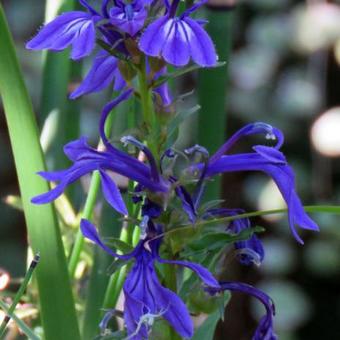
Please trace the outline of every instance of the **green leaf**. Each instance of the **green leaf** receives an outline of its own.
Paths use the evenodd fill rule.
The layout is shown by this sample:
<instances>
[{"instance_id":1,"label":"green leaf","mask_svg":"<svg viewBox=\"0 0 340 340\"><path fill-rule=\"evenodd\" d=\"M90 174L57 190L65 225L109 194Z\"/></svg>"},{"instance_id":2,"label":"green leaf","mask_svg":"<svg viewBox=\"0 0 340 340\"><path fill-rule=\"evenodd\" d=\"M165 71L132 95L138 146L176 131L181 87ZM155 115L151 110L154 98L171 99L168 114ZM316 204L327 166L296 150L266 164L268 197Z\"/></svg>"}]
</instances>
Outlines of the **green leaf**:
<instances>
[{"instance_id":1,"label":"green leaf","mask_svg":"<svg viewBox=\"0 0 340 340\"><path fill-rule=\"evenodd\" d=\"M106 244L119 250L124 253L128 253L132 251L134 249L131 245L124 241L119 239L120 238L115 238L110 237L104 239L107 240Z\"/></svg>"},{"instance_id":2,"label":"green leaf","mask_svg":"<svg viewBox=\"0 0 340 340\"><path fill-rule=\"evenodd\" d=\"M177 253L182 250L185 245L198 237L200 233L201 228L200 228L193 226L190 228L178 228L172 232L168 234L166 234L166 241L170 242L172 250L172 252L176 254Z\"/></svg>"},{"instance_id":3,"label":"green leaf","mask_svg":"<svg viewBox=\"0 0 340 340\"><path fill-rule=\"evenodd\" d=\"M219 309L220 305L220 296L211 296L202 289L201 288L202 284L199 280L195 285L192 285L188 295L188 299L186 303L191 313L197 314L201 313L210 314Z\"/></svg>"},{"instance_id":4,"label":"green leaf","mask_svg":"<svg viewBox=\"0 0 340 340\"><path fill-rule=\"evenodd\" d=\"M39 141L39 136L31 102L26 89L16 55L12 38L9 31L3 10L0 4L0 91L4 107L18 178L30 243L34 253L41 252L41 261L37 269L36 274L39 292L40 308L45 337L50 340L70 339L75 340L80 339L72 293L66 265L66 261L58 225L56 221L54 209L51 204L36 206L29 201L34 196L50 190L47 183L36 175L36 172L45 169L44 161Z\"/></svg>"},{"instance_id":5,"label":"green leaf","mask_svg":"<svg viewBox=\"0 0 340 340\"><path fill-rule=\"evenodd\" d=\"M223 199L215 199L217 200L212 200L202 204L199 209L199 212L202 213L203 213L208 210L219 206L226 201Z\"/></svg>"},{"instance_id":6,"label":"green leaf","mask_svg":"<svg viewBox=\"0 0 340 340\"><path fill-rule=\"evenodd\" d=\"M227 86L229 70L226 64L222 67L211 69L210 68L200 69L198 73L197 89L198 97L198 103L202 108L198 115L198 144L203 146L212 153L216 151L226 140L227 114L227 101L229 94ZM205 28L214 42L219 59L225 61L229 64L230 52L232 40L232 19L234 15L234 11L220 11L209 7L205 9L206 18L208 22ZM203 196L202 201L219 198L222 186L222 176L214 178L212 182L207 185Z\"/></svg>"},{"instance_id":7,"label":"green leaf","mask_svg":"<svg viewBox=\"0 0 340 340\"><path fill-rule=\"evenodd\" d=\"M195 105L195 106L189 109L178 113L171 121L169 125L167 133L168 133L168 138L170 138L176 131L179 128L180 124L188 118L193 114L197 112L200 108L200 106L199 105Z\"/></svg>"},{"instance_id":8,"label":"green leaf","mask_svg":"<svg viewBox=\"0 0 340 340\"><path fill-rule=\"evenodd\" d=\"M200 340L204 339L205 340L212 340L214 339L214 335L217 324L222 317L221 315L221 311L217 309L214 313L210 314L200 327L196 330L194 336L190 339L195 340ZM226 299L225 304L226 304L229 299L229 295Z\"/></svg>"},{"instance_id":9,"label":"green leaf","mask_svg":"<svg viewBox=\"0 0 340 340\"><path fill-rule=\"evenodd\" d=\"M214 250L219 249L224 247L228 244L249 239L254 233L263 232L264 228L257 226L253 228L248 228L243 230L237 234L232 234L225 232L210 233L205 235L198 240L190 243L188 246L190 248L197 251L202 250Z\"/></svg>"},{"instance_id":10,"label":"green leaf","mask_svg":"<svg viewBox=\"0 0 340 340\"><path fill-rule=\"evenodd\" d=\"M187 67L178 69L178 70L160 77L155 81L153 82L152 87L155 88L169 81L185 74L202 68L202 67L196 64L194 64ZM226 65L225 64L225 62L219 62L213 67L216 68Z\"/></svg>"},{"instance_id":11,"label":"green leaf","mask_svg":"<svg viewBox=\"0 0 340 340\"><path fill-rule=\"evenodd\" d=\"M130 66L133 67L133 63L128 59L126 55L123 54L102 40L98 39L96 40L97 44L111 55L119 59L128 63L129 63Z\"/></svg>"}]
</instances>

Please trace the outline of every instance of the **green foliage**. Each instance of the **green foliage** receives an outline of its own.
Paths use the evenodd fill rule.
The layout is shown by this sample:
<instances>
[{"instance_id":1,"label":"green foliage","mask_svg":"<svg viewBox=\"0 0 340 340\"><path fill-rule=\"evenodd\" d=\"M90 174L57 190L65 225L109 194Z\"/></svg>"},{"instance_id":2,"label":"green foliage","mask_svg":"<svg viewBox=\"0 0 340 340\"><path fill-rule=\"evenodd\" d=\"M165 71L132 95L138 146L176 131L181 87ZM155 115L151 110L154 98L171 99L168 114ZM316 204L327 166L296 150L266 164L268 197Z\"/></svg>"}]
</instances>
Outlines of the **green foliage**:
<instances>
[{"instance_id":1,"label":"green foliage","mask_svg":"<svg viewBox=\"0 0 340 340\"><path fill-rule=\"evenodd\" d=\"M32 197L49 189L47 183L39 178L35 173L45 168L44 161L39 141L39 135L30 99L25 86L14 48L12 38L8 29L3 10L0 5L0 91L5 111L17 172L30 243L34 252L41 252L41 261L36 271L39 293L41 315L45 336L49 340L71 339L75 340L79 339L79 333L73 299L66 264L66 260L58 226L52 205L36 206L32 205L30 201Z\"/></svg>"},{"instance_id":2,"label":"green foliage","mask_svg":"<svg viewBox=\"0 0 340 340\"><path fill-rule=\"evenodd\" d=\"M220 319L223 319L224 308L225 306L228 302L230 298L230 294L226 293L223 296L222 304L221 308L217 309L207 317L207 318L203 323L196 331L193 337L192 336L192 340L213 340L216 327L217 324Z\"/></svg>"},{"instance_id":3,"label":"green foliage","mask_svg":"<svg viewBox=\"0 0 340 340\"><path fill-rule=\"evenodd\" d=\"M186 74L192 72L201 68L202 67L196 64L193 64L186 67L180 68L177 70L160 77L152 83L152 87L155 88L169 81ZM223 62L219 62L213 67L216 68L221 67L225 65L227 63Z\"/></svg>"},{"instance_id":4,"label":"green foliage","mask_svg":"<svg viewBox=\"0 0 340 340\"><path fill-rule=\"evenodd\" d=\"M233 234L226 232L216 232L208 233L200 237L200 239L192 242L188 245L188 248L195 252L204 251L218 251L225 247L228 244L233 243L239 241L243 241L248 239L255 233L263 232L264 228L257 226L253 228L248 228L243 230L237 234Z\"/></svg>"}]
</instances>

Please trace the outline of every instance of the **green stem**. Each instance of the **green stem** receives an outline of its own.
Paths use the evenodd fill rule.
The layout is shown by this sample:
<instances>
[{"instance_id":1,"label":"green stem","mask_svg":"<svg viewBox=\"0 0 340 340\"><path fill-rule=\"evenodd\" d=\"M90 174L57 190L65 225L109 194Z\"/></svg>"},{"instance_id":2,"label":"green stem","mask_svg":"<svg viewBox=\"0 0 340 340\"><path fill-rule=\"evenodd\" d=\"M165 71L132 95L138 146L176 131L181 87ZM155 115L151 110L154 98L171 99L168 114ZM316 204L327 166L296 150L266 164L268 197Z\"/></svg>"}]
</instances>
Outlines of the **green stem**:
<instances>
[{"instance_id":1,"label":"green stem","mask_svg":"<svg viewBox=\"0 0 340 340\"><path fill-rule=\"evenodd\" d=\"M217 224L221 223L228 222L239 219L246 218L261 216L287 213L289 209L286 208L282 209L278 209L258 211L246 213L225 217L213 219L208 220L200 221L194 224L189 224L181 225L180 227L174 228L157 237L162 237L176 232L179 230L195 228L199 226L203 226L213 224ZM304 206L304 210L307 212L318 213L331 213L335 214L340 215L340 206Z\"/></svg>"},{"instance_id":2,"label":"green stem","mask_svg":"<svg viewBox=\"0 0 340 340\"><path fill-rule=\"evenodd\" d=\"M157 136L158 129L157 128L155 112L152 97L152 91L149 87L147 79L146 65L144 60L140 70L138 70L138 76L139 90L141 102L143 116L144 122L146 129L147 134L146 139L147 144L156 159L158 159Z\"/></svg>"},{"instance_id":3,"label":"green stem","mask_svg":"<svg viewBox=\"0 0 340 340\"><path fill-rule=\"evenodd\" d=\"M89 190L88 196L87 196L82 217L82 218L87 219L91 219L95 205L98 194L100 183L100 175L98 171L95 171L92 175ZM80 228L77 233L76 238L69 260L69 269L70 277L73 278L76 270L83 247L84 243L84 238L82 234ZM107 136L112 129L113 119L113 115L111 114L108 118L105 127L105 132ZM101 148L101 143L100 141L98 147Z\"/></svg>"},{"instance_id":4,"label":"green stem","mask_svg":"<svg viewBox=\"0 0 340 340\"><path fill-rule=\"evenodd\" d=\"M151 94L151 90L148 85L146 69L145 62L143 62L142 65L141 70L138 71L138 75L139 89L140 92L142 109L144 121L147 127L148 131L154 126L155 121L154 112Z\"/></svg>"},{"instance_id":5,"label":"green stem","mask_svg":"<svg viewBox=\"0 0 340 340\"><path fill-rule=\"evenodd\" d=\"M109 308L113 308L116 304L118 300L127 272L127 266L123 266L120 270L116 272L111 276L105 295L103 307L105 309ZM123 226L119 239L135 246L139 239L139 228L132 223L127 226ZM136 217L139 213L139 206L132 207L131 201L130 203L129 209L132 213L131 215Z\"/></svg>"},{"instance_id":6,"label":"green stem","mask_svg":"<svg viewBox=\"0 0 340 340\"><path fill-rule=\"evenodd\" d=\"M17 325L20 329L27 337L28 339L33 340L42 340L36 335L35 335L33 331L27 326L25 322L20 319L13 311L11 312L9 307L2 301L0 299L0 307L9 317L15 321ZM3 339L2 336L1 339Z\"/></svg>"},{"instance_id":7,"label":"green stem","mask_svg":"<svg viewBox=\"0 0 340 340\"><path fill-rule=\"evenodd\" d=\"M212 220L202 221L197 223L196 226L201 226L211 224L226 222L232 221L237 219L246 218L269 215L287 213L289 209L286 208L282 209L265 210L252 212L240 214L232 216L214 219ZM340 206L304 206L304 210L307 212L314 212L329 213L340 214Z\"/></svg>"},{"instance_id":8,"label":"green stem","mask_svg":"<svg viewBox=\"0 0 340 340\"><path fill-rule=\"evenodd\" d=\"M95 171L92 176L88 195L86 199L84 210L81 218L87 219L91 219L92 215L95 205L99 189L100 183L100 176L98 171ZM76 233L76 238L69 260L69 269L70 277L73 278L75 274L76 269L84 243L84 238L82 234L80 229Z\"/></svg>"},{"instance_id":9,"label":"green stem","mask_svg":"<svg viewBox=\"0 0 340 340\"><path fill-rule=\"evenodd\" d=\"M10 315L12 315L15 310L16 307L25 291L28 284L33 274L35 268L38 263L40 258L40 254L37 254L32 261L29 268L19 289L14 298L12 303L7 312L7 315L3 320L0 327L0 338L1 340L4 335L5 331L7 325L10 320Z\"/></svg>"}]
</instances>

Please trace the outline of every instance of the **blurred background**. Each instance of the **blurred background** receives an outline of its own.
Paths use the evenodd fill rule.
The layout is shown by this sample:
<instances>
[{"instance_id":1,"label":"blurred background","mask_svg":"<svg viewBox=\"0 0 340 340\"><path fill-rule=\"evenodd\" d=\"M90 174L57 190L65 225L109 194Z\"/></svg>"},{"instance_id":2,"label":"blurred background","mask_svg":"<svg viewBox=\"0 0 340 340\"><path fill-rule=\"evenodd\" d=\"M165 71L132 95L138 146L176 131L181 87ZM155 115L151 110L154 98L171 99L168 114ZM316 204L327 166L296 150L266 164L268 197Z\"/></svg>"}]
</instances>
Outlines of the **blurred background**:
<instances>
[{"instance_id":1,"label":"blurred background","mask_svg":"<svg viewBox=\"0 0 340 340\"><path fill-rule=\"evenodd\" d=\"M254 121L265 121L283 130L286 140L283 150L296 173L298 191L305 204L340 204L340 35L340 7L338 1L256 0L240 1L233 6L234 1L214 1L204 10L210 21L209 30L213 31L221 47L231 45L230 56L226 50L227 67L222 68L228 87L217 88L218 80L210 79L208 90L204 72L181 79L178 92L196 91L189 101L202 104L202 112L210 112L209 120L222 119L223 125L219 127L226 137L245 124ZM286 216L272 215L262 219L253 220L254 224L263 225L268 230L263 237L266 255L263 265L259 268L243 268L233 259L227 259L223 277L253 284L267 292L276 303L275 329L282 340L317 339L340 339L340 216L316 213L313 217L320 224L321 234L302 234L306 243L303 247L297 244L289 232ZM24 274L26 259L26 233L23 214L6 203L6 196L18 194L17 180L4 115L0 114L0 270L7 272L14 279ZM44 126L45 120L40 101L42 94L42 55L24 50L24 44L33 35L44 20L45 11L44 0L4 0L3 3L16 44L17 51L40 124ZM227 207L241 207L250 211L285 207L272 181L262 175L242 173L224 176L222 196ZM216 334L216 339L249 340L263 311L262 307L248 297L235 294L227 310L224 323L219 324ZM72 130L75 137L80 133L96 140L98 131L92 127L97 125L98 112L108 94L104 93L87 97L72 107L76 112L81 105L81 116L68 107L67 124L77 126ZM178 148L195 143L195 137L201 135L200 114L193 114L181 128ZM53 168L65 161L62 156L55 157L61 151L63 142L57 129L48 136L50 143L45 141L49 167ZM211 108L214 92L223 92L223 112L216 112ZM57 111L49 116L49 129L53 130L59 115ZM118 119L115 127L118 139L124 128ZM207 132L200 140L210 140L214 136ZM250 144L238 145L237 150L245 150ZM79 71L75 70L74 81L79 80ZM211 153L217 147L211 142ZM0 280L0 290L5 282ZM85 63L83 71L90 66ZM224 26L228 31L222 32Z\"/></svg>"}]
</instances>

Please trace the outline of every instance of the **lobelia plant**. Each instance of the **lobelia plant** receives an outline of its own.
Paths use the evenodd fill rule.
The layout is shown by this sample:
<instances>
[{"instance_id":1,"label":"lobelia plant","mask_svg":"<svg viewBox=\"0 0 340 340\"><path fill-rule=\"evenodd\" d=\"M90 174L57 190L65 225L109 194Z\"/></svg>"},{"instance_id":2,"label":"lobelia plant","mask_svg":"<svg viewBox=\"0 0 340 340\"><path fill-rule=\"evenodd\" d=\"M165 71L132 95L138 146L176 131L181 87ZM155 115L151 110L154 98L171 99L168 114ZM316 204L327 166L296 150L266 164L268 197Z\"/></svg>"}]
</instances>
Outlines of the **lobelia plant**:
<instances>
[{"instance_id":1,"label":"lobelia plant","mask_svg":"<svg viewBox=\"0 0 340 340\"><path fill-rule=\"evenodd\" d=\"M100 184L106 202L123 217L123 222L129 225L128 236L114 243L115 251L100 236L91 219L96 193L87 197L90 207L81 220L79 232L71 254L71 262L77 266L83 246L83 236L115 258L116 271L120 271L124 282L122 286L117 282L108 288L108 292L118 296L122 288L124 297L123 311L113 304L98 326L98 335L103 338L112 337L130 339L161 339L192 338L195 332L191 315L206 311L204 304L191 311L190 301L202 294L210 306L208 314L216 311L221 303L224 307L228 299L225 291L246 293L256 298L264 305L266 312L253 335L254 340L276 339L273 324L275 310L273 302L265 293L245 283L219 281L218 260L232 250L242 265L260 265L266 255L258 233L262 228L253 228L243 209L229 209L218 206L216 202L203 202L204 190L214 176L227 172L250 171L263 172L274 180L287 205L289 226L294 237L299 243L303 243L295 227L318 232L318 226L306 213L295 190L294 174L280 150L284 139L281 131L267 123L257 122L248 124L233 135L211 156L204 146L196 145L181 152L174 148L173 131L178 128L177 102L172 98L168 86L169 80L200 67L218 67L219 63L212 40L204 29L204 20L193 18L194 13L207 1L201 0L183 9L178 0L164 0L102 1L98 8L83 0L78 0L85 10L64 13L46 25L26 45L27 49L61 51L72 45L71 59L78 60L90 55L97 48L91 69L77 89L70 94L71 100L110 87L119 95L103 107L98 128L102 144L100 148L90 147L85 136L66 144L63 151L73 164L65 170L39 173L44 179L57 183L51 190L31 198L34 204L50 203L63 194L69 185L88 173L100 174L100 181L92 181L92 189ZM113 145L107 132L110 128L109 114L120 104L131 98L139 102L141 123L135 126L136 135L121 137L121 143L130 148L126 152ZM233 154L229 153L234 144L242 138L257 134L263 135L272 145L254 145L252 152ZM129 178L131 191L124 199L112 173ZM119 333L116 325L111 319L116 316L124 317L124 326ZM191 290L202 282L203 287L196 292ZM74 265L69 274L74 275ZM167 323L157 321L163 318Z\"/></svg>"}]
</instances>

